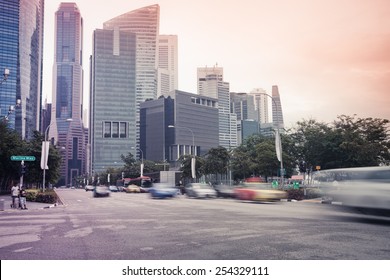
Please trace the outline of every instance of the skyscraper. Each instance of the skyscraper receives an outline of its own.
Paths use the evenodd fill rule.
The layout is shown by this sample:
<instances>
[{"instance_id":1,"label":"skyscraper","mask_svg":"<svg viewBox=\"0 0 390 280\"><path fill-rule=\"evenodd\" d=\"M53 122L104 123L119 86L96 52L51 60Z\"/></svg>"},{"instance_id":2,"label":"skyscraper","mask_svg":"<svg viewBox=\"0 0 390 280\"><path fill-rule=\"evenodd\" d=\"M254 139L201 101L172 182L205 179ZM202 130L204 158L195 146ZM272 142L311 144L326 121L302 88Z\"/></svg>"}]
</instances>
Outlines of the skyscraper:
<instances>
[{"instance_id":1,"label":"skyscraper","mask_svg":"<svg viewBox=\"0 0 390 280\"><path fill-rule=\"evenodd\" d=\"M67 185L74 184L75 179L85 173L86 153L85 131L82 120L83 84L82 52L83 22L78 6L74 3L61 3L55 15L56 22L55 37L55 52L53 72L53 81L52 116L51 118L52 122L49 128L49 136L57 142L57 145L65 148L60 150L62 153L61 178L59 183Z\"/></svg>"},{"instance_id":2,"label":"skyscraper","mask_svg":"<svg viewBox=\"0 0 390 280\"><path fill-rule=\"evenodd\" d=\"M273 85L272 88L272 97L274 101L272 105L272 109L273 123L274 127L276 127L282 129L284 128L284 123L282 107L278 87L277 85Z\"/></svg>"},{"instance_id":3,"label":"skyscraper","mask_svg":"<svg viewBox=\"0 0 390 280\"><path fill-rule=\"evenodd\" d=\"M158 38L157 72L157 96L166 95L170 92L178 89L178 42L177 35L159 35Z\"/></svg>"},{"instance_id":4,"label":"skyscraper","mask_svg":"<svg viewBox=\"0 0 390 280\"><path fill-rule=\"evenodd\" d=\"M250 93L253 97L254 99L255 109L257 112L257 120L260 124L269 123L269 116L268 101L269 97L265 90L261 88L254 88Z\"/></svg>"},{"instance_id":5,"label":"skyscraper","mask_svg":"<svg viewBox=\"0 0 390 280\"><path fill-rule=\"evenodd\" d=\"M134 154L136 143L136 110L135 112L136 101L136 34L128 31L123 31L116 27L114 30L95 30L93 36L93 51L91 67L90 126L91 172L101 172L110 167L120 167L124 165L120 155L126 156L130 152Z\"/></svg>"},{"instance_id":6,"label":"skyscraper","mask_svg":"<svg viewBox=\"0 0 390 280\"><path fill-rule=\"evenodd\" d=\"M145 101L147 99L155 99L157 96L157 84L156 77L157 61L156 57L157 51L157 37L159 33L159 24L160 8L158 4L148 6L123 14L104 23L103 29L111 30L118 28L122 31L129 31L135 33L137 37L136 60L136 139L137 147L139 144L139 115L140 103Z\"/></svg>"},{"instance_id":7,"label":"skyscraper","mask_svg":"<svg viewBox=\"0 0 390 280\"><path fill-rule=\"evenodd\" d=\"M8 117L8 123L10 127L14 129L21 135L22 139L31 139L33 130L39 130L40 126L40 113L42 94L42 70L43 48L43 30L44 8L44 0L0 0L0 72L2 78L5 68L9 69L10 71L7 81L0 85L0 121L7 115L10 106L15 106L18 99L22 102L16 108Z\"/></svg>"},{"instance_id":8,"label":"skyscraper","mask_svg":"<svg viewBox=\"0 0 390 280\"><path fill-rule=\"evenodd\" d=\"M209 67L199 68L197 70L198 94L218 99L218 108L219 130L219 145L228 149L233 148L237 146L237 115L231 112L230 107L231 103L230 102L229 83L223 81L223 68L215 66L210 68Z\"/></svg>"}]
</instances>

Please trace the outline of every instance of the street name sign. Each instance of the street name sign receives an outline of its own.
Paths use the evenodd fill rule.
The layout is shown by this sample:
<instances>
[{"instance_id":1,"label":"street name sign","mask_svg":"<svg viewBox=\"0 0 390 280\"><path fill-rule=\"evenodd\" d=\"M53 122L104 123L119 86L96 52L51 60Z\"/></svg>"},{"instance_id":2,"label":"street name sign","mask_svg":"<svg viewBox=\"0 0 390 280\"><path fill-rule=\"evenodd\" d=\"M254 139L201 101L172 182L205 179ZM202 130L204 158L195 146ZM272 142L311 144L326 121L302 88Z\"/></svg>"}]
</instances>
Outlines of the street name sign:
<instances>
[{"instance_id":1,"label":"street name sign","mask_svg":"<svg viewBox=\"0 0 390 280\"><path fill-rule=\"evenodd\" d=\"M35 156L11 156L11 160L14 161L34 161L36 160Z\"/></svg>"}]
</instances>

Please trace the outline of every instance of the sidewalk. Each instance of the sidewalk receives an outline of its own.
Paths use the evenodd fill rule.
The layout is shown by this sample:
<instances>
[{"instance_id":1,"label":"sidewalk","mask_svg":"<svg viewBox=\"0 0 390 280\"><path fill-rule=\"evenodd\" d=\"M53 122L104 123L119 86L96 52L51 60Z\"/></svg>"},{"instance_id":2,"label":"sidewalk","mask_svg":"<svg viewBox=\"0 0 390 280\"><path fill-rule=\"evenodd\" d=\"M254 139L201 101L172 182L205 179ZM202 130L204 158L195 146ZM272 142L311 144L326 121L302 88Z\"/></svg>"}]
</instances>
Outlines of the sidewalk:
<instances>
[{"instance_id":1,"label":"sidewalk","mask_svg":"<svg viewBox=\"0 0 390 280\"><path fill-rule=\"evenodd\" d=\"M11 208L12 199L10 195L0 195L0 213L3 212L10 212L10 211L14 212L21 211L25 212L33 210L44 209L52 208L58 206L55 204L34 202L26 201L27 209L28 210L24 210Z\"/></svg>"}]
</instances>

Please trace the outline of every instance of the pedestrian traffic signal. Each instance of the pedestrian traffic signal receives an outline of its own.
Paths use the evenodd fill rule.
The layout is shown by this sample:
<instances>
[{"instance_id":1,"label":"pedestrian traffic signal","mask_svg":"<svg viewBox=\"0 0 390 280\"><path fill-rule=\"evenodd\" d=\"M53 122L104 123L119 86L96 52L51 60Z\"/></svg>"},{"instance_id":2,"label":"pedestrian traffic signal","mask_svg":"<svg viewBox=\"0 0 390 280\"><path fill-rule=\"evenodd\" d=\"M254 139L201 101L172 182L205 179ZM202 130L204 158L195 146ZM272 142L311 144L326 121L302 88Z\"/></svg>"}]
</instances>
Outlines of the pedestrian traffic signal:
<instances>
[{"instance_id":1,"label":"pedestrian traffic signal","mask_svg":"<svg viewBox=\"0 0 390 280\"><path fill-rule=\"evenodd\" d=\"M21 167L20 171L21 175L24 175L27 171L27 166L25 165L21 165Z\"/></svg>"}]
</instances>

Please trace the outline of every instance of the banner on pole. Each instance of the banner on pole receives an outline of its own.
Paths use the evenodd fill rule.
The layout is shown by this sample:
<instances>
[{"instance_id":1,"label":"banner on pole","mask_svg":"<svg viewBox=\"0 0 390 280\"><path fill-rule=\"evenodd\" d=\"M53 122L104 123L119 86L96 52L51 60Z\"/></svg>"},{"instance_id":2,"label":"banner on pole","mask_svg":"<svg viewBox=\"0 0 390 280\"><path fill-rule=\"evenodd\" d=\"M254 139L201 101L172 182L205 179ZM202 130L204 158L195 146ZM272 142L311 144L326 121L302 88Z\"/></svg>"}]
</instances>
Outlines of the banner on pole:
<instances>
[{"instance_id":1,"label":"banner on pole","mask_svg":"<svg viewBox=\"0 0 390 280\"><path fill-rule=\"evenodd\" d=\"M49 152L50 141L44 141L42 142L41 157L41 161L40 165L42 170L45 169L49 169L47 165Z\"/></svg>"}]
</instances>

